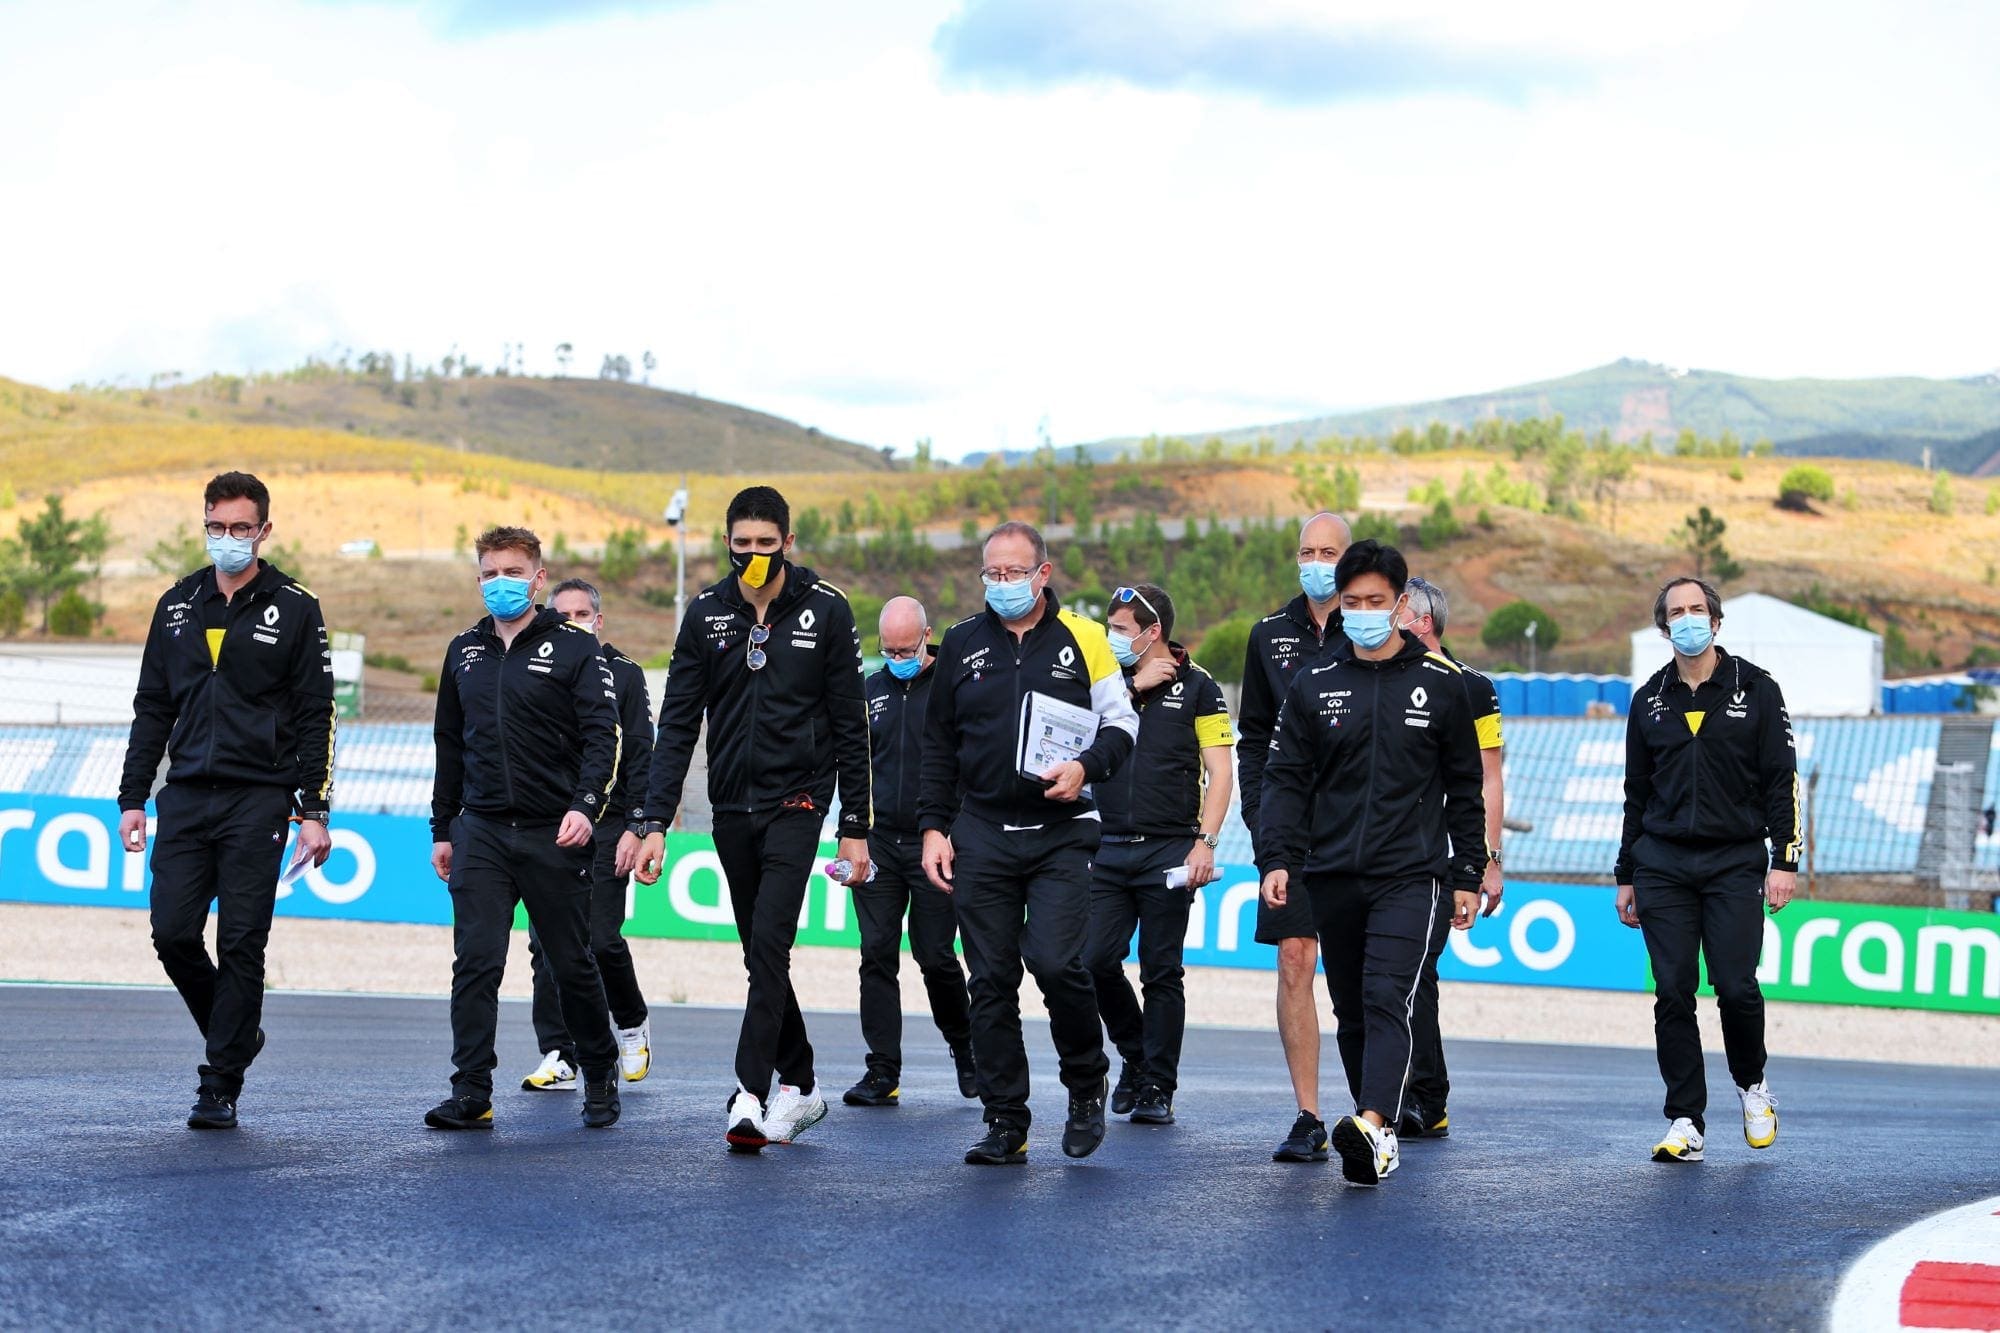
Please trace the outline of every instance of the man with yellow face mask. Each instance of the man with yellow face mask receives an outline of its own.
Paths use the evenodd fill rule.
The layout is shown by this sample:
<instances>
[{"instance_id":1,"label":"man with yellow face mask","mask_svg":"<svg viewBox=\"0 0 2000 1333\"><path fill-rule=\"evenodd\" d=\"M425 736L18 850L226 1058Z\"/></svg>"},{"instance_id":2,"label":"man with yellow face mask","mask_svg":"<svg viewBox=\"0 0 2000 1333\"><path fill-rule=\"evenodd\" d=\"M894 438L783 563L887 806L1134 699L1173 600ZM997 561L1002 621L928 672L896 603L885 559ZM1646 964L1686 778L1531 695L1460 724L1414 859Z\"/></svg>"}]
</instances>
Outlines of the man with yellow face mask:
<instances>
[{"instance_id":1,"label":"man with yellow face mask","mask_svg":"<svg viewBox=\"0 0 2000 1333\"><path fill-rule=\"evenodd\" d=\"M729 1095L725 1138L734 1151L755 1152L770 1142L787 1142L825 1117L827 1109L814 1077L813 1053L789 976L791 950L823 823L839 787L839 856L853 863L852 882L866 882L871 811L870 756L859 637L850 606L841 591L786 559L794 544L788 503L773 487L753 486L738 493L725 512L731 574L691 599L681 618L665 687L646 799L631 815L643 837L636 874L645 885L656 882L663 868L665 828L679 806L696 736L707 721L708 784L716 849L727 882L750 981L735 1063L737 1088Z\"/></svg>"}]
</instances>

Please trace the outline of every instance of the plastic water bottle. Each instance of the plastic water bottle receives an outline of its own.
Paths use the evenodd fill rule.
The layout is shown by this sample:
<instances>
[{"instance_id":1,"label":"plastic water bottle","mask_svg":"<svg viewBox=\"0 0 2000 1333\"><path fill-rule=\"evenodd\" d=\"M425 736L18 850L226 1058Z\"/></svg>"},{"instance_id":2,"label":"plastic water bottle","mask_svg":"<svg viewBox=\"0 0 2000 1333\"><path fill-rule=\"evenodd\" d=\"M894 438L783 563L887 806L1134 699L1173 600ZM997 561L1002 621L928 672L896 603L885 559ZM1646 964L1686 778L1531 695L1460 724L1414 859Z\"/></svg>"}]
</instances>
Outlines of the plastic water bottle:
<instances>
[{"instance_id":1,"label":"plastic water bottle","mask_svg":"<svg viewBox=\"0 0 2000 1333\"><path fill-rule=\"evenodd\" d=\"M828 862L823 869L826 877L834 882L844 884L848 883L854 867L850 860L844 857ZM868 871L862 882L871 882L876 876L878 866L871 861Z\"/></svg>"}]
</instances>

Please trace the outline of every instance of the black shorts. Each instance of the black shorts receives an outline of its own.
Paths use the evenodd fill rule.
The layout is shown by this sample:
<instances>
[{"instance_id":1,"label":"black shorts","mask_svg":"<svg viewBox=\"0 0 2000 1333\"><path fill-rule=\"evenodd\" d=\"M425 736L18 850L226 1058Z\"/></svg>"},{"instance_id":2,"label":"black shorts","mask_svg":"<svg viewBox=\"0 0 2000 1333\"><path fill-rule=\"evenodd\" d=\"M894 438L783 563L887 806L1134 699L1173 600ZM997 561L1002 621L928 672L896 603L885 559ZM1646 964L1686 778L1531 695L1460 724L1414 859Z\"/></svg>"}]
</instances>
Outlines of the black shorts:
<instances>
[{"instance_id":1,"label":"black shorts","mask_svg":"<svg viewBox=\"0 0 2000 1333\"><path fill-rule=\"evenodd\" d=\"M1316 939L1318 934L1312 897L1301 875L1290 881L1287 904L1277 908L1269 906L1259 894L1254 938L1258 943L1274 945L1285 939L1299 938Z\"/></svg>"}]
</instances>

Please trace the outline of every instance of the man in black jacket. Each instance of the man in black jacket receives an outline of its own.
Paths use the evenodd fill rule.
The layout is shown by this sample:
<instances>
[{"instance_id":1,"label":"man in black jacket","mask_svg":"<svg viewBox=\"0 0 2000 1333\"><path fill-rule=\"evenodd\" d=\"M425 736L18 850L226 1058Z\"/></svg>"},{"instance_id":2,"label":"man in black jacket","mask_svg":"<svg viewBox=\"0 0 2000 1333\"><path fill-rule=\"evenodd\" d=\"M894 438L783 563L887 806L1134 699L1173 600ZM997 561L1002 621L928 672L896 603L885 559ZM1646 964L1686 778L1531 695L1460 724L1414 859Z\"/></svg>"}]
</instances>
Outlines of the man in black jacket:
<instances>
[{"instance_id":1,"label":"man in black jacket","mask_svg":"<svg viewBox=\"0 0 2000 1333\"><path fill-rule=\"evenodd\" d=\"M1656 984L1655 1023L1658 1064L1667 1089L1668 1132L1652 1151L1655 1162L1688 1162L1704 1157L1706 1085L1695 999L1703 959L1717 999L1728 1065L1741 1102L1746 1140L1751 1148L1768 1148L1778 1135L1775 1102L1765 1079L1764 1010L1756 971L1763 941L1762 910L1780 911L1793 895L1802 834L1794 738L1782 692L1767 672L1715 645L1723 609L1716 589L1698 578L1677 578L1666 583L1653 604L1655 626L1673 644L1673 659L1634 691L1627 727L1624 820L1615 877L1619 919L1642 930Z\"/></svg>"},{"instance_id":2,"label":"man in black jacket","mask_svg":"<svg viewBox=\"0 0 2000 1333\"><path fill-rule=\"evenodd\" d=\"M1238 775L1242 816L1255 848L1259 836L1262 778L1281 703L1295 673L1316 661L1329 645L1341 642L1340 613L1334 580L1337 562L1352 539L1347 522L1337 515L1322 512L1302 523L1296 553L1300 595L1252 626L1247 647L1238 714ZM1324 1162L1328 1154L1327 1130L1319 1115L1320 1025L1313 991L1318 962L1317 932L1309 901L1301 895L1276 908L1259 897L1254 939L1278 949L1276 1015L1298 1111L1289 1133L1271 1155L1276 1162Z\"/></svg>"},{"instance_id":3,"label":"man in black jacket","mask_svg":"<svg viewBox=\"0 0 2000 1333\"><path fill-rule=\"evenodd\" d=\"M1124 673L1140 723L1133 753L1115 777L1093 786L1104 833L1093 871L1085 960L1107 1031L1124 1061L1109 1109L1142 1124L1171 1124L1185 1022L1183 948L1195 893L1215 877L1215 850L1231 798L1230 721L1220 686L1171 639L1176 608L1163 588L1143 584L1115 589L1107 618L1108 642ZM1143 1005L1135 995L1123 969L1136 926Z\"/></svg>"},{"instance_id":4,"label":"man in black jacket","mask_svg":"<svg viewBox=\"0 0 2000 1333\"><path fill-rule=\"evenodd\" d=\"M1293 676L1263 774L1259 859L1263 898L1281 908L1302 893L1313 903L1336 1020L1338 1045L1356 1110L1336 1123L1330 1137L1349 1182L1373 1186L1400 1165L1396 1133L1412 1056L1411 1011L1420 972L1438 923L1438 895L1453 894L1452 926L1470 928L1484 865L1482 771L1474 719L1457 666L1394 625L1406 610L1407 565L1397 550L1366 539L1346 549L1336 574L1346 646Z\"/></svg>"},{"instance_id":5,"label":"man in black jacket","mask_svg":"<svg viewBox=\"0 0 2000 1333\"><path fill-rule=\"evenodd\" d=\"M336 721L330 655L320 607L311 593L257 555L272 531L268 488L250 473L226 472L210 480L204 492L204 524L211 565L178 581L158 600L145 646L119 793L121 845L132 853L146 848L146 807L163 754L170 760L165 785L157 794L157 838L152 855L151 926L155 951L207 1042L198 1097L187 1123L193 1129L234 1128L245 1072L260 1049L264 964L288 819L297 810L300 856L322 865L332 847L327 827ZM202 933L211 902L218 909L217 958L208 957Z\"/></svg>"},{"instance_id":6,"label":"man in black jacket","mask_svg":"<svg viewBox=\"0 0 2000 1333\"><path fill-rule=\"evenodd\" d=\"M1090 872L1101 830L1088 785L1110 778L1131 753L1138 721L1103 627L1062 607L1051 589L1049 552L1038 530L1024 522L996 526L984 544L982 574L987 610L949 628L941 643L927 716L919 812L925 872L935 886L952 895L970 974L972 1037L988 1133L965 1154L969 1165L1025 1163L1030 1079L1018 1004L1023 970L1034 975L1047 1003L1063 1083L1070 1093L1062 1150L1073 1158L1088 1156L1104 1138L1108 1067L1092 982L1081 958L1087 925Z\"/></svg>"},{"instance_id":7,"label":"man in black jacket","mask_svg":"<svg viewBox=\"0 0 2000 1333\"><path fill-rule=\"evenodd\" d=\"M934 1021L952 1052L962 1096L978 1095L970 1038L966 979L954 950L957 927L951 900L926 880L921 865L917 810L925 714L935 673L928 620L921 603L905 595L884 604L878 625L885 666L867 678L866 691L873 768L874 822L868 843L875 874L867 881L848 879L860 929L860 1023L868 1051L865 1076L842 1096L847 1105L880 1107L898 1105L900 1094L902 1014L898 975L906 911L912 958L922 974Z\"/></svg>"},{"instance_id":8,"label":"man in black jacket","mask_svg":"<svg viewBox=\"0 0 2000 1333\"><path fill-rule=\"evenodd\" d=\"M623 929L627 914L627 885L637 859L641 838L626 821L631 809L642 805L651 753L653 724L644 671L638 664L601 639L603 620L600 591L585 580L572 578L555 585L548 604L600 640L600 651L612 676L620 714L621 755L616 784L593 834L589 940L614 1023L624 1081L643 1081L650 1068L650 1032L648 1012ZM562 1014L559 994L535 933L529 932L534 983L532 1017L543 1062L521 1080L524 1091L574 1090L577 1077L578 1057Z\"/></svg>"},{"instance_id":9,"label":"man in black jacket","mask_svg":"<svg viewBox=\"0 0 2000 1333\"><path fill-rule=\"evenodd\" d=\"M449 886L454 910L455 948L451 1002L454 1071L451 1096L424 1116L426 1125L447 1131L490 1128L498 996L517 904L523 904L557 988L565 1026L574 1037L585 1080L584 1124L608 1128L619 1116L617 1049L605 994L588 942L593 832L614 790L622 741L616 691L596 638L554 608L537 607L534 598L546 581L539 540L523 527L495 527L478 537L479 587L489 615L451 640L440 671L435 726L437 761L432 805L433 869Z\"/></svg>"},{"instance_id":10,"label":"man in black jacket","mask_svg":"<svg viewBox=\"0 0 2000 1333\"><path fill-rule=\"evenodd\" d=\"M709 793L718 850L748 970L748 991L735 1062L737 1088L728 1100L725 1138L732 1150L755 1153L769 1142L787 1142L824 1118L827 1108L814 1076L813 1053L789 976L790 956L822 829L838 786L838 855L851 863L856 880L868 876L871 803L868 736L858 631L843 592L785 558L795 544L786 499L772 487L755 485L736 494L725 513L731 575L699 593L684 610L670 661L645 807L634 815L644 831L638 874L642 883L655 883L662 869L665 826L678 807L697 735L706 717Z\"/></svg>"}]
</instances>

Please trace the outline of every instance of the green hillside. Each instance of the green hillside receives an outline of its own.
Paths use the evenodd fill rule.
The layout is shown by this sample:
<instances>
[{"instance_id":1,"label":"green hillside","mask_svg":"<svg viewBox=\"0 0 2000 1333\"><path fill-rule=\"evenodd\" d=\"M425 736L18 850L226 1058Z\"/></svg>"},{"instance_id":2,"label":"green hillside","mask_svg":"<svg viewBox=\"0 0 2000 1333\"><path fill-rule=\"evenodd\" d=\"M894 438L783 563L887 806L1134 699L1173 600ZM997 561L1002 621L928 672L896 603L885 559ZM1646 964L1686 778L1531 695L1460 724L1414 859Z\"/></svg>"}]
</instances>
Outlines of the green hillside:
<instances>
[{"instance_id":1,"label":"green hillside","mask_svg":"<svg viewBox=\"0 0 2000 1333\"><path fill-rule=\"evenodd\" d=\"M1606 430L1619 442L1637 442L1649 433L1664 448L1682 429L1712 437L1730 431L1746 442L1769 438L1783 454L1823 454L1919 461L1924 445L1932 446L1936 462L1960 471L1973 472L1994 453L1991 443L1974 459L1975 447L1954 447L2000 428L2000 374L1951 381L1914 378L1765 380L1708 370L1679 371L1651 363L1624 360L1564 378L1449 399L1224 432L1225 442L1271 435L1282 444L1334 434L1388 435L1403 427L1420 430L1434 421L1466 427L1487 416L1514 419L1562 415L1567 425L1590 435Z\"/></svg>"},{"instance_id":2,"label":"green hillside","mask_svg":"<svg viewBox=\"0 0 2000 1333\"><path fill-rule=\"evenodd\" d=\"M1934 465L1971 474L2000 472L2000 374L1953 380L1914 378L1766 380L1707 370L1683 370L1627 359L1568 377L1446 399L1227 430L1183 433L1181 438L1239 444L1270 438L1280 448L1333 436L1387 437L1404 428L1420 433L1434 422L1461 429L1487 418L1518 420L1561 416L1568 427L1593 437L1602 430L1619 442L1636 443L1649 436L1665 452L1683 430L1710 438L1732 433L1746 444L1768 438L1781 454L1888 459L1920 463L1927 447ZM1091 446L1094 456L1113 457L1136 441L1122 438Z\"/></svg>"},{"instance_id":3,"label":"green hillside","mask_svg":"<svg viewBox=\"0 0 2000 1333\"><path fill-rule=\"evenodd\" d=\"M600 379L426 374L408 379L312 365L303 371L251 379L218 375L188 384L128 393L136 401L215 420L428 441L458 449L578 468L633 472L819 472L887 467L880 450L825 435L815 428L736 405L626 382Z\"/></svg>"}]
</instances>

